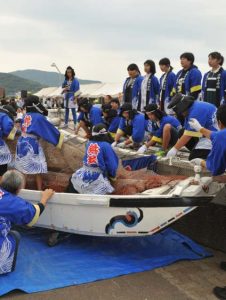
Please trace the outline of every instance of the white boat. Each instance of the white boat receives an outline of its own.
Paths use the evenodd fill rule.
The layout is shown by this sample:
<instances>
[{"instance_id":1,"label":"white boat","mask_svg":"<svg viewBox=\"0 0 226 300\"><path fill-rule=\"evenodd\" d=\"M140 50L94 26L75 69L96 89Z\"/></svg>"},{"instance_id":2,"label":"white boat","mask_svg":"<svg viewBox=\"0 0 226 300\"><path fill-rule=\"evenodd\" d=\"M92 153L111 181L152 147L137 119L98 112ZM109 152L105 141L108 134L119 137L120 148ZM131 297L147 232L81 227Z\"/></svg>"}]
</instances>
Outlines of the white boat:
<instances>
[{"instance_id":1,"label":"white boat","mask_svg":"<svg viewBox=\"0 0 226 300\"><path fill-rule=\"evenodd\" d=\"M224 186L225 184L214 182L212 177L207 176L200 178L199 169L196 175L179 182L173 187L170 185L164 185L161 187L147 190L141 194L131 195L95 195L81 194L55 193L41 216L36 224L36 226L64 232L88 235L112 237L122 237L151 235L158 232L184 216L200 206L207 205ZM63 151L58 153L50 146L49 151L46 151L48 164L54 169L64 170L62 168L75 170L79 160L78 153L73 158L73 148L80 151L79 155L82 157L85 149L86 139L74 135L64 130L67 142L67 147ZM158 161L158 165L162 165L163 169L162 174L167 174L167 170L172 170L175 165L177 169L182 169L181 175L186 168L193 175L194 171L190 164L183 157L177 166L177 159L169 168L169 162L164 160ZM35 204L41 199L41 192L33 190L21 190L21 197ZM135 151L127 149L117 149L120 158L128 159L144 156L142 155L137 155ZM67 162L61 162L62 157L68 158Z\"/></svg>"},{"instance_id":2,"label":"white boat","mask_svg":"<svg viewBox=\"0 0 226 300\"><path fill-rule=\"evenodd\" d=\"M199 178L198 172L195 177L191 177L180 182L172 188L168 185L148 190L141 194L121 196L123 195L99 195L77 194L55 193L35 226L52 229L60 231L85 235L120 237L152 235L166 227L192 211L199 206L207 205L222 188L224 185L213 181L212 177L205 177ZM41 196L41 192L32 190L21 190L21 196L34 204L40 200Z\"/></svg>"}]
</instances>

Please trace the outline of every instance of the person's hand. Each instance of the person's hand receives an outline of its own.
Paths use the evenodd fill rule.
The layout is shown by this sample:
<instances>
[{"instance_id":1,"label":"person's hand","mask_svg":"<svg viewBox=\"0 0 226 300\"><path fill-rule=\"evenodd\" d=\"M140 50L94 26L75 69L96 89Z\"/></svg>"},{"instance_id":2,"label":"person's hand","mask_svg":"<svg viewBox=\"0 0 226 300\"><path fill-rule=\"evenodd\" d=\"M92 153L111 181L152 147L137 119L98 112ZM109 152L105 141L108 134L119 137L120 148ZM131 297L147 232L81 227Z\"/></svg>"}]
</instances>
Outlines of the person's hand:
<instances>
[{"instance_id":1,"label":"person's hand","mask_svg":"<svg viewBox=\"0 0 226 300\"><path fill-rule=\"evenodd\" d=\"M124 149L126 147L126 143L124 142L120 142L122 143L117 144L117 147Z\"/></svg>"},{"instance_id":2,"label":"person's hand","mask_svg":"<svg viewBox=\"0 0 226 300\"><path fill-rule=\"evenodd\" d=\"M143 145L138 149L137 154L142 154L146 152L147 150L147 146L145 145Z\"/></svg>"},{"instance_id":3,"label":"person's hand","mask_svg":"<svg viewBox=\"0 0 226 300\"><path fill-rule=\"evenodd\" d=\"M42 191L42 197L40 202L44 205L46 205L47 201L54 195L55 191L52 189L44 189L46 190Z\"/></svg>"},{"instance_id":4,"label":"person's hand","mask_svg":"<svg viewBox=\"0 0 226 300\"><path fill-rule=\"evenodd\" d=\"M175 157L177 154L178 150L174 147L169 151L168 152L166 156L168 158Z\"/></svg>"},{"instance_id":5,"label":"person's hand","mask_svg":"<svg viewBox=\"0 0 226 300\"><path fill-rule=\"evenodd\" d=\"M117 142L116 141L112 143L111 146L113 148L115 148L117 146Z\"/></svg>"},{"instance_id":6,"label":"person's hand","mask_svg":"<svg viewBox=\"0 0 226 300\"><path fill-rule=\"evenodd\" d=\"M194 166L202 166L202 163L204 160L200 158L196 158L194 159L193 159L189 162Z\"/></svg>"},{"instance_id":7,"label":"person's hand","mask_svg":"<svg viewBox=\"0 0 226 300\"><path fill-rule=\"evenodd\" d=\"M197 119L193 118L191 118L188 123L189 123L190 127L197 131L198 133L201 129L202 128L203 128L200 123L199 123Z\"/></svg>"}]
</instances>

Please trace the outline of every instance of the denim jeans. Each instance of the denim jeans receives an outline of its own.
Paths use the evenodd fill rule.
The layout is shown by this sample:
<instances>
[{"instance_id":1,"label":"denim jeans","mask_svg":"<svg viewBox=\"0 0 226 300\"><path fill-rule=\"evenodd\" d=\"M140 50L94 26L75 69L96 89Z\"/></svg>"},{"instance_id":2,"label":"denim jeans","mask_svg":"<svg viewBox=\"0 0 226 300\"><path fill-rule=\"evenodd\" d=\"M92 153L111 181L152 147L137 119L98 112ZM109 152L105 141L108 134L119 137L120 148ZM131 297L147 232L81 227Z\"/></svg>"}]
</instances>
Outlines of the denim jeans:
<instances>
[{"instance_id":1,"label":"denim jeans","mask_svg":"<svg viewBox=\"0 0 226 300\"><path fill-rule=\"evenodd\" d=\"M71 108L73 119L74 124L78 123L77 122L76 108L75 110L75 108ZM69 110L70 110L69 108L65 108L65 124L68 124L69 118Z\"/></svg>"}]
</instances>

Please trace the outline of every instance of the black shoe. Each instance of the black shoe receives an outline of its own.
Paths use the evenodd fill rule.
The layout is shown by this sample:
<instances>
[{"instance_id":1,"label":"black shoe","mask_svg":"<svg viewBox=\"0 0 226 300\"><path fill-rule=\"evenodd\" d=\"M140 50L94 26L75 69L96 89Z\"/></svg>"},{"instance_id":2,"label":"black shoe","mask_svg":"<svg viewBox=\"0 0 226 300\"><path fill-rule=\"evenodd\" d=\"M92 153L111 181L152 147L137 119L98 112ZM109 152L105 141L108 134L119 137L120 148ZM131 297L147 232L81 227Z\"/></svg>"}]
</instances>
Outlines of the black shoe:
<instances>
[{"instance_id":1,"label":"black shoe","mask_svg":"<svg viewBox=\"0 0 226 300\"><path fill-rule=\"evenodd\" d=\"M222 261L220 264L220 268L225 271L226 271L226 261Z\"/></svg>"},{"instance_id":2,"label":"black shoe","mask_svg":"<svg viewBox=\"0 0 226 300\"><path fill-rule=\"evenodd\" d=\"M226 287L223 288L219 287L215 287L213 290L214 295L219 299L223 300L226 299Z\"/></svg>"}]
</instances>

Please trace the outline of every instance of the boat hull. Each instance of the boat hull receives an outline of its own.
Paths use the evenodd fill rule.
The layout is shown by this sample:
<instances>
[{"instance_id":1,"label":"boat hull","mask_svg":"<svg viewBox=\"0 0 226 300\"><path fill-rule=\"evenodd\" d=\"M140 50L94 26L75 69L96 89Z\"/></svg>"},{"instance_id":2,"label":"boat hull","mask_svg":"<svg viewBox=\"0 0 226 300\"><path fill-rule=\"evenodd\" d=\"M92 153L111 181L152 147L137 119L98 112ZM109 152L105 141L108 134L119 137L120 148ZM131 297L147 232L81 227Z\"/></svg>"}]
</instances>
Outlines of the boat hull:
<instances>
[{"instance_id":1,"label":"boat hull","mask_svg":"<svg viewBox=\"0 0 226 300\"><path fill-rule=\"evenodd\" d=\"M157 196L149 195L116 196L84 195L74 194L56 193L47 206L37 223L36 226L52 229L60 231L85 235L103 236L110 237L122 237L151 235L161 230L193 210L198 206L202 205L206 205L212 200L212 196L188 197L171 197L167 195ZM41 196L39 191L23 190L20 195L34 204L38 202Z\"/></svg>"}]
</instances>

